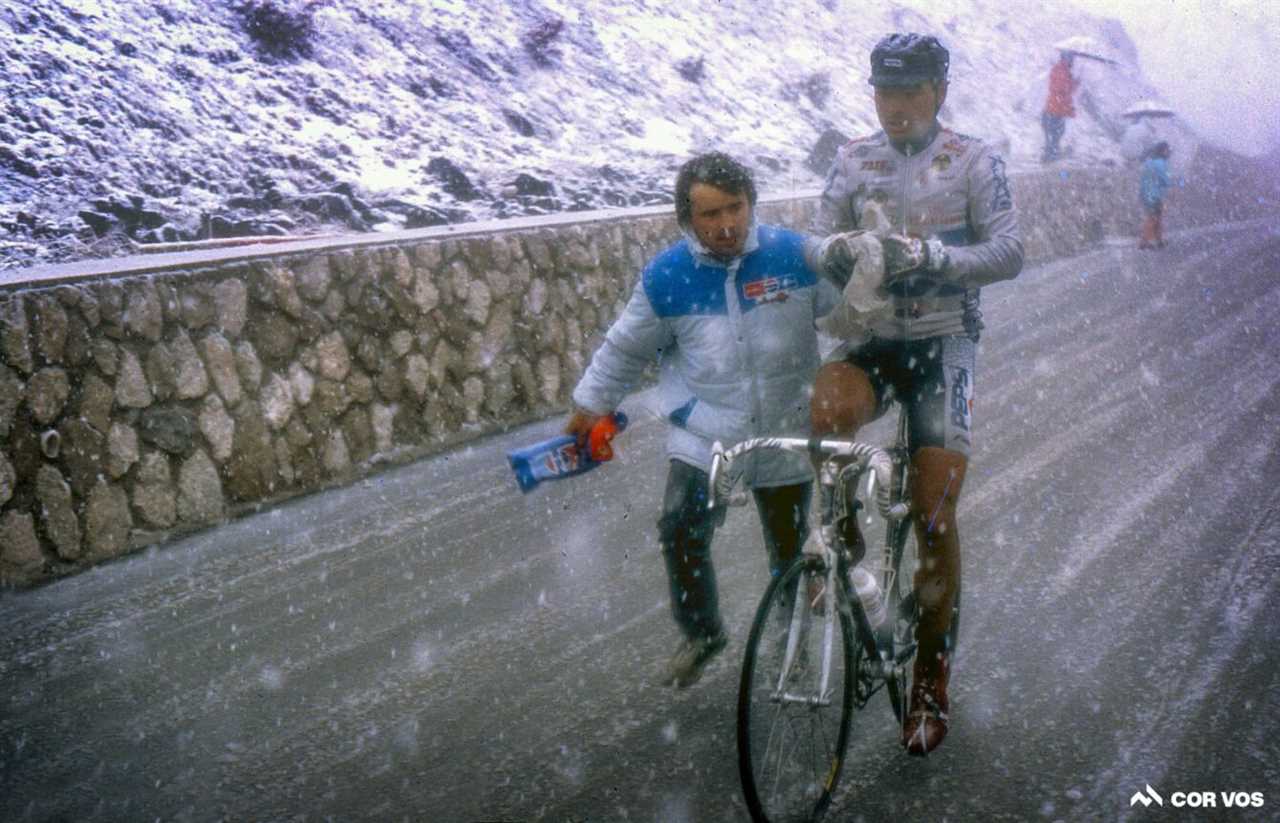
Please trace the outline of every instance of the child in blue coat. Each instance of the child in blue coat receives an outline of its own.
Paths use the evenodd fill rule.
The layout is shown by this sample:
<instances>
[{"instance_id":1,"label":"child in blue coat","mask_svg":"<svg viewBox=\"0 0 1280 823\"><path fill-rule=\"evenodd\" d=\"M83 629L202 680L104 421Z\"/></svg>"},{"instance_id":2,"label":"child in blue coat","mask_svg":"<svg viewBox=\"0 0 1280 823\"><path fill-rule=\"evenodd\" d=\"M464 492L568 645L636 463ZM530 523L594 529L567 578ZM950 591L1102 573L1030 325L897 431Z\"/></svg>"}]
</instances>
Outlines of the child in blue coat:
<instances>
[{"instance_id":1,"label":"child in blue coat","mask_svg":"<svg viewBox=\"0 0 1280 823\"><path fill-rule=\"evenodd\" d=\"M1145 214L1139 246L1140 249L1164 248L1165 244L1162 231L1162 216L1164 195L1171 185L1168 167L1170 148L1167 142L1161 141L1150 149L1142 165L1140 179L1140 197Z\"/></svg>"}]
</instances>

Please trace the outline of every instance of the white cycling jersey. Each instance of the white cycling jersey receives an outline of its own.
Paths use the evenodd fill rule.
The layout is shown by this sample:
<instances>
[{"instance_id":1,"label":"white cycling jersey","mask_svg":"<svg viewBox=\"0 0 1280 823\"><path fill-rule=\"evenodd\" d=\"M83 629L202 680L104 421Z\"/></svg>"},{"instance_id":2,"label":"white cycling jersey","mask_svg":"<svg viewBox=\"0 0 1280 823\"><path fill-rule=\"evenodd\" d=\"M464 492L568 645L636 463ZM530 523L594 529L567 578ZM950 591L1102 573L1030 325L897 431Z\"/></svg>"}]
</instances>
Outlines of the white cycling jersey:
<instances>
[{"instance_id":1,"label":"white cycling jersey","mask_svg":"<svg viewBox=\"0 0 1280 823\"><path fill-rule=\"evenodd\" d=\"M893 316L874 321L868 331L877 338L909 340L954 334L976 335L979 321L978 296L980 287L1017 276L1023 264L1023 248L1003 157L983 141L937 126L921 150L911 153L893 147L884 132L851 141L840 148L828 177L812 230L819 236L867 228L862 217L870 205L879 203L892 225L891 231L922 238L938 237L947 248L948 262L941 272L912 275L893 285Z\"/></svg>"}]
</instances>

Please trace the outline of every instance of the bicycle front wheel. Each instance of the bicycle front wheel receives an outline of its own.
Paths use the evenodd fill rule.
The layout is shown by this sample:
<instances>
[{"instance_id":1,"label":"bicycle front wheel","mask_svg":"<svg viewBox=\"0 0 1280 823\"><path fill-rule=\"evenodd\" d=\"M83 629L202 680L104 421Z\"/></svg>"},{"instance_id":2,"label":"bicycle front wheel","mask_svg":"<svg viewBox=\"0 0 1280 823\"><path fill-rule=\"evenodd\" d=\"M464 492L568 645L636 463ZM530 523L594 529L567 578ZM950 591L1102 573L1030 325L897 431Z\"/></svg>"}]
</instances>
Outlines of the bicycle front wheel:
<instances>
[{"instance_id":1,"label":"bicycle front wheel","mask_svg":"<svg viewBox=\"0 0 1280 823\"><path fill-rule=\"evenodd\" d=\"M811 821L820 819L827 810L841 770L849 736L861 645L856 643L849 609L828 586L836 581L821 558L805 556L794 561L766 590L750 631L739 686L737 720L739 768L747 805L754 821Z\"/></svg>"}]
</instances>

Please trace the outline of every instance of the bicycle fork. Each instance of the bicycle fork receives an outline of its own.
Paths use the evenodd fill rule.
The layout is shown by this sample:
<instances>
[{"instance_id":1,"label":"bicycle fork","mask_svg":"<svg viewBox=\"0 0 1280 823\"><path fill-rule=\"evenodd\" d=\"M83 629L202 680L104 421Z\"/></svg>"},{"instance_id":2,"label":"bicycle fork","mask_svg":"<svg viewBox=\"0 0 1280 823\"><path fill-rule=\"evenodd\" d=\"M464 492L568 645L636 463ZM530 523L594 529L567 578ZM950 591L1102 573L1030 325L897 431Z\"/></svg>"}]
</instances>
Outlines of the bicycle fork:
<instances>
[{"instance_id":1,"label":"bicycle fork","mask_svg":"<svg viewBox=\"0 0 1280 823\"><path fill-rule=\"evenodd\" d=\"M782 664L776 685L771 697L772 702L805 704L815 708L828 706L832 703L831 675L837 614L837 599L834 595L836 582L836 569L834 563L826 562L821 588L814 594L807 591L810 578L806 573L796 579L797 589L792 600ZM811 676L795 681L792 676L808 662L808 646L811 634L815 629L815 618L820 616L821 640L816 680Z\"/></svg>"}]
</instances>

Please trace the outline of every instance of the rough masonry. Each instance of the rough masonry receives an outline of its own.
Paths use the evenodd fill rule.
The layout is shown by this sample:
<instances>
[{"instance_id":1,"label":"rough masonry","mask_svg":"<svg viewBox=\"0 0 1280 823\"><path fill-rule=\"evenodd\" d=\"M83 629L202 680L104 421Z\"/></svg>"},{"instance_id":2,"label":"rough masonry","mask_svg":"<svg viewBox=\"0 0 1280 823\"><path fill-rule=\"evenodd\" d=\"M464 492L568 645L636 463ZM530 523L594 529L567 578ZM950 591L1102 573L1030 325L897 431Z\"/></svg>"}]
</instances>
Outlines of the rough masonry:
<instances>
[{"instance_id":1,"label":"rough masonry","mask_svg":"<svg viewBox=\"0 0 1280 823\"><path fill-rule=\"evenodd\" d=\"M151 271L134 257L126 276L121 261L97 261L89 273L61 277L58 271L0 282L0 583L22 586L54 578L287 497L350 481L385 464L401 462L561 410L603 331L621 311L644 261L678 237L674 218L667 210L643 209L552 221L514 220L473 236L456 236L456 227L336 240L302 251L262 246L228 262L194 251ZM1130 180L1080 172L1074 181L1052 175L1014 178L1031 259L1073 252L1133 227ZM803 228L817 204L813 195L761 204L761 219Z\"/></svg>"}]
</instances>

